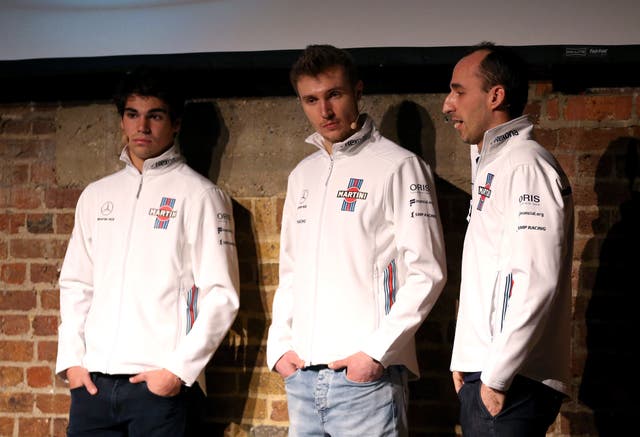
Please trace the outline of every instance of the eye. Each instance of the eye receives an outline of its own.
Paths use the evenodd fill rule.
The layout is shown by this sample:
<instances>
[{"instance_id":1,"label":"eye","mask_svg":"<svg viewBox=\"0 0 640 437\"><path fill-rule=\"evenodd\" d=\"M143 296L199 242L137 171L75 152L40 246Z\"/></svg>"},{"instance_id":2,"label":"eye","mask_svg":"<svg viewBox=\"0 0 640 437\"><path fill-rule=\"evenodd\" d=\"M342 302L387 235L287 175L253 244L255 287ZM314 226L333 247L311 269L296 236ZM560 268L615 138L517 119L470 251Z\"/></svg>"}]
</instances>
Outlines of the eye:
<instances>
[{"instance_id":1,"label":"eye","mask_svg":"<svg viewBox=\"0 0 640 437\"><path fill-rule=\"evenodd\" d=\"M303 100L304 103L307 104L314 104L318 99L314 97L305 97Z\"/></svg>"},{"instance_id":2,"label":"eye","mask_svg":"<svg viewBox=\"0 0 640 437\"><path fill-rule=\"evenodd\" d=\"M342 96L342 93L340 91L334 90L329 93L329 98L338 98Z\"/></svg>"},{"instance_id":3,"label":"eye","mask_svg":"<svg viewBox=\"0 0 640 437\"><path fill-rule=\"evenodd\" d=\"M136 118L138 114L136 112L132 112L128 111L129 112L125 112L124 116L127 118L132 119Z\"/></svg>"}]
</instances>

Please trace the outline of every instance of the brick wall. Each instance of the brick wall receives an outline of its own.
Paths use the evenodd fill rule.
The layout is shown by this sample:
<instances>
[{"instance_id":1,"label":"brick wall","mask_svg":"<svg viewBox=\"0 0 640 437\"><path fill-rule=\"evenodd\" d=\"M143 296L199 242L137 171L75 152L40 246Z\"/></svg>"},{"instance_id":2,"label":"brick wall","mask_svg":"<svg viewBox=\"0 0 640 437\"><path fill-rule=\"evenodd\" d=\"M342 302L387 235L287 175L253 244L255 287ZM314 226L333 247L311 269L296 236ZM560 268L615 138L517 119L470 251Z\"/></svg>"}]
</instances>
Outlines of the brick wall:
<instances>
[{"instance_id":1,"label":"brick wall","mask_svg":"<svg viewBox=\"0 0 640 437\"><path fill-rule=\"evenodd\" d=\"M54 375L58 305L57 277L73 222L75 202L86 182L117 169L117 117L110 105L88 102L71 105L25 104L0 106L0 436L41 437L64 436L69 400L66 385ZM624 308L632 290L617 274L623 266L638 266L637 231L629 224L638 211L638 199L631 194L628 174L638 171L637 150L640 139L640 98L638 89L597 89L583 95L565 95L553 91L550 83L538 83L531 86L529 111L538 122L537 138L557 156L571 179L576 199L576 242L574 256L574 282L573 399L564 406L560 417L549 434L555 436L594 436L616 428L628 410L630 390L611 383L622 369L614 367L633 342L630 310ZM207 418L213 435L246 436L286 436L286 402L280 378L266 369L264 345L270 319L271 303L277 283L279 223L288 171L312 149L301 143L309 128L292 98L197 100L192 107L216 128L182 140L195 166L206 162L204 171L234 198L241 277L241 311L230 333L208 368ZM439 114L443 95L388 95L367 97L363 103L386 135L423 155L434 166L448 253L449 279L445 292L417 337L423 378L411 384L410 419L414 436L449 436L457 434L457 402L447 370L450 355L469 183L467 150ZM202 150L191 146L204 137L211 148L202 159Z\"/></svg>"}]
</instances>

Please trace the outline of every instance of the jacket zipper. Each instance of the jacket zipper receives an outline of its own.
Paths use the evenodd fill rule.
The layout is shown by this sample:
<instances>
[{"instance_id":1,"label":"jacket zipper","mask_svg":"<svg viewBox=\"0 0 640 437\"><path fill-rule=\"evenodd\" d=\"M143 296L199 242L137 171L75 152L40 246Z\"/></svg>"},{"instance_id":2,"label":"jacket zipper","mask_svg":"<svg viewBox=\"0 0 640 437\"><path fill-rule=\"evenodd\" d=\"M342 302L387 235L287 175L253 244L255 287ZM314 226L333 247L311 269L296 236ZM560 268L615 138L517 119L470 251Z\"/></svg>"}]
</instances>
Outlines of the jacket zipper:
<instances>
[{"instance_id":1,"label":"jacket zipper","mask_svg":"<svg viewBox=\"0 0 640 437\"><path fill-rule=\"evenodd\" d=\"M323 220L326 201L326 196L330 179L331 179L334 162L332 155L328 155L330 161L327 175L324 186L324 189L321 206L319 210L318 229L316 244L316 268L314 274L314 287L313 300L311 308L317 308L318 283L318 263L317 261L320 257L319 245L322 238L322 218ZM315 315L313 318L311 325L309 348L309 354L308 352L309 362L308 364L314 364L313 359L313 341L315 333Z\"/></svg>"},{"instance_id":2,"label":"jacket zipper","mask_svg":"<svg viewBox=\"0 0 640 437\"><path fill-rule=\"evenodd\" d=\"M129 226L126 239L126 246L124 251L125 255L122 260L123 264L122 272L123 272L120 283L119 308L117 315L117 319L114 324L115 328L115 334L113 338L112 351L108 358L107 371L106 373L113 373L110 371L111 363L113 359L117 341L121 327L120 318L122 314L122 304L124 291L125 275L127 263L128 262L130 238L132 233L132 229L136 215L137 204L141 191L143 183L143 176L141 175L138 189L136 193L135 200L130 218Z\"/></svg>"}]
</instances>

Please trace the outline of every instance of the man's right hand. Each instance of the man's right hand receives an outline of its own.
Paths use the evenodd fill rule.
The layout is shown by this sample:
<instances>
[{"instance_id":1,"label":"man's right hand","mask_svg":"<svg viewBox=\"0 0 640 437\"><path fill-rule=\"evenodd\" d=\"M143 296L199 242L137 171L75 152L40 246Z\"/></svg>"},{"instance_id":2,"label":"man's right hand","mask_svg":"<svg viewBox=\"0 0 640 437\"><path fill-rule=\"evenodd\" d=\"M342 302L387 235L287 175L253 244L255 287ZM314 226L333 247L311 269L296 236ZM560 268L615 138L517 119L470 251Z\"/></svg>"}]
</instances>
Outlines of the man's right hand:
<instances>
[{"instance_id":1,"label":"man's right hand","mask_svg":"<svg viewBox=\"0 0 640 437\"><path fill-rule=\"evenodd\" d=\"M98 391L90 376L88 371L86 368L79 366L73 366L66 370L66 377L69 382L69 388L73 389L84 386L86 388L87 392L94 396Z\"/></svg>"},{"instance_id":2,"label":"man's right hand","mask_svg":"<svg viewBox=\"0 0 640 437\"><path fill-rule=\"evenodd\" d=\"M453 371L452 374L453 381L456 393L458 393L463 385L464 385L464 372L457 371Z\"/></svg>"},{"instance_id":3,"label":"man's right hand","mask_svg":"<svg viewBox=\"0 0 640 437\"><path fill-rule=\"evenodd\" d=\"M275 364L275 369L284 379L291 375L296 371L304 367L305 365L304 361L300 359L296 352L290 350L283 355Z\"/></svg>"}]
</instances>

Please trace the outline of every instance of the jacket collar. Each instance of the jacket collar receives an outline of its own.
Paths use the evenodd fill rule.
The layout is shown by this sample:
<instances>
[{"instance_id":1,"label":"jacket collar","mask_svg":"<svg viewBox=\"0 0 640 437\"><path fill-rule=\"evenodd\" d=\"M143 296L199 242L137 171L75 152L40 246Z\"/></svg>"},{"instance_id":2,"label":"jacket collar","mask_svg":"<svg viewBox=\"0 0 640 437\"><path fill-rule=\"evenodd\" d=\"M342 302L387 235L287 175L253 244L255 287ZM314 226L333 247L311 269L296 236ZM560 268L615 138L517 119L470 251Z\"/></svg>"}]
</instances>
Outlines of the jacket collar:
<instances>
[{"instance_id":1,"label":"jacket collar","mask_svg":"<svg viewBox=\"0 0 640 437\"><path fill-rule=\"evenodd\" d=\"M516 137L522 140L530 139L533 126L527 115L523 115L486 131L484 135L483 144L479 161L485 163L492 160L500 151L508 145L510 139Z\"/></svg>"},{"instance_id":2,"label":"jacket collar","mask_svg":"<svg viewBox=\"0 0 640 437\"><path fill-rule=\"evenodd\" d=\"M365 114L366 119L361 129L356 132L345 140L341 142L334 143L332 147L334 158L338 158L344 155L350 155L355 154L372 136L379 135L373 121L369 116ZM326 153L327 153L324 144L324 138L317 132L306 138L306 142L313 145Z\"/></svg>"},{"instance_id":3,"label":"jacket collar","mask_svg":"<svg viewBox=\"0 0 640 437\"><path fill-rule=\"evenodd\" d=\"M160 155L156 157L144 160L142 173L145 175L152 174L159 174L164 173L175 167L178 164L184 162L183 156L181 155L177 146L174 143L170 148ZM125 146L120 155L120 160L124 162L127 166L129 168L137 173L139 172L133 165L129 156L128 150L128 146Z\"/></svg>"}]
</instances>

